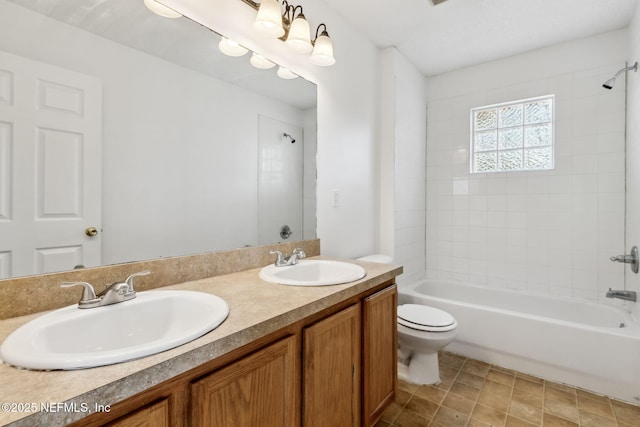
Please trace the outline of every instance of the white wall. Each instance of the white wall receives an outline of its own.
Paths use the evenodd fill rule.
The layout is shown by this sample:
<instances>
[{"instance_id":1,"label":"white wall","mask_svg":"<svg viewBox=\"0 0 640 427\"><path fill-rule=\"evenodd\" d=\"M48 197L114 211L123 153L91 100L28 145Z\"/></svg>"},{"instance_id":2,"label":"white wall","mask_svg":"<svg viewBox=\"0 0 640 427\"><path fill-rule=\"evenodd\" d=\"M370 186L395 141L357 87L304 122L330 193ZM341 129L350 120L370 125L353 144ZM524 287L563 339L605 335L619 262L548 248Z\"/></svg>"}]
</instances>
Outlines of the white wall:
<instances>
[{"instance_id":1,"label":"white wall","mask_svg":"<svg viewBox=\"0 0 640 427\"><path fill-rule=\"evenodd\" d=\"M260 114L289 123L303 126L303 112L210 77L128 48L36 14L3 1L0 12L0 49L100 78L103 83L103 263L107 264L257 244L257 170L258 118Z\"/></svg>"},{"instance_id":2,"label":"white wall","mask_svg":"<svg viewBox=\"0 0 640 427\"><path fill-rule=\"evenodd\" d=\"M459 70L427 79L428 108L427 167L427 277L471 281L479 284L595 299L602 299L607 288L623 286L624 266L610 262L608 257L624 251L624 88L617 86L609 92L600 86L627 60L628 32L622 30L574 42L558 45L505 59ZM469 124L470 108L548 94L556 94L555 169L550 171L469 175Z\"/></svg>"},{"instance_id":3,"label":"white wall","mask_svg":"<svg viewBox=\"0 0 640 427\"><path fill-rule=\"evenodd\" d=\"M403 264L405 273L399 278L399 284L412 282L424 276L426 255L425 251L426 167L426 108L425 81L423 75L394 48L388 48L383 51L381 57L381 67L382 71L381 86L382 99L381 116L386 118L381 123L381 177L380 181L381 201L381 230L382 236L381 251L393 257L395 262Z\"/></svg>"},{"instance_id":4,"label":"white wall","mask_svg":"<svg viewBox=\"0 0 640 427\"><path fill-rule=\"evenodd\" d=\"M627 253L632 246L636 245L640 246L640 119L640 72L628 72L627 77L627 145L627 183L626 228L626 245ZM629 51L625 59L632 65L635 61L640 61L640 8L637 9L629 29ZM640 275L632 273L630 269L626 269L626 288L640 293ZM636 310L640 311L636 303Z\"/></svg>"},{"instance_id":5,"label":"white wall","mask_svg":"<svg viewBox=\"0 0 640 427\"><path fill-rule=\"evenodd\" d=\"M325 68L311 65L304 56L291 54L279 40L265 40L253 31L252 24L256 14L248 5L236 0L218 0L214 2L204 2L196 0L164 0L166 4L248 47L265 55L318 84L318 140L317 163L318 167L317 204L318 236L321 240L322 254L351 257L379 251L378 148L379 136L378 49L360 34L352 29L336 12L322 2L303 2L305 15L314 29L321 22L325 23L334 43L334 51L337 61L334 66ZM339 191L340 204L334 208L331 203L331 191Z\"/></svg>"}]
</instances>

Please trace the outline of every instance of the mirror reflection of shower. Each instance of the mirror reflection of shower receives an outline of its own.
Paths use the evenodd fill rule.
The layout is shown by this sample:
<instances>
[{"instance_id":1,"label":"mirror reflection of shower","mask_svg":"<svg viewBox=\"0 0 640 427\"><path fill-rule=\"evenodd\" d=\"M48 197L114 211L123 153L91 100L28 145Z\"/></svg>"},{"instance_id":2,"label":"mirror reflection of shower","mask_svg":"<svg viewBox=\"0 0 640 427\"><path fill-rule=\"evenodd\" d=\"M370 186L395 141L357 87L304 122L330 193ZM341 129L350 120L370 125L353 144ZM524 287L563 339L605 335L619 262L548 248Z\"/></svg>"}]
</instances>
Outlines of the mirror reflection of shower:
<instances>
[{"instance_id":1,"label":"mirror reflection of shower","mask_svg":"<svg viewBox=\"0 0 640 427\"><path fill-rule=\"evenodd\" d=\"M303 164L305 155L306 140L304 136L304 120L290 123L259 114L258 129L258 219L257 223L258 239L258 244L265 244L270 241L282 241L286 239L291 240L291 234L297 240L302 240L305 235L305 210L309 205L305 196L305 172ZM282 230L283 224L286 224L286 229ZM312 190L306 186L307 191Z\"/></svg>"},{"instance_id":2,"label":"mirror reflection of shower","mask_svg":"<svg viewBox=\"0 0 640 427\"><path fill-rule=\"evenodd\" d=\"M608 80L602 85L605 89L609 89L609 90L613 88L616 80L621 74L626 72L632 70L637 73L638 67L638 62L636 62L631 66L629 66L622 69L617 72L612 78Z\"/></svg>"}]
</instances>

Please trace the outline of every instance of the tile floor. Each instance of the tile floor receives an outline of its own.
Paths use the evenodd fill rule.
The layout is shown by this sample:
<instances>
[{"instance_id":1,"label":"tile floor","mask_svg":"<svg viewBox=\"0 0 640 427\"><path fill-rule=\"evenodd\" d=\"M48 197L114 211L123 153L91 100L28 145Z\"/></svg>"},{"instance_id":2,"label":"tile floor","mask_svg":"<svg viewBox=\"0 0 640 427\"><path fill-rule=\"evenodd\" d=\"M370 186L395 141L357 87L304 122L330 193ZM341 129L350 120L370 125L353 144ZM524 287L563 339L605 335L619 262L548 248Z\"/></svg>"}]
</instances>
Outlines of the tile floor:
<instances>
[{"instance_id":1,"label":"tile floor","mask_svg":"<svg viewBox=\"0 0 640 427\"><path fill-rule=\"evenodd\" d=\"M375 427L484 427L491 426L524 427L538 426L551 427L640 427L640 407L624 403L561 384L548 381L450 353L445 352L440 355L441 383L437 385L419 386L400 381L396 400L387 409Z\"/></svg>"}]
</instances>

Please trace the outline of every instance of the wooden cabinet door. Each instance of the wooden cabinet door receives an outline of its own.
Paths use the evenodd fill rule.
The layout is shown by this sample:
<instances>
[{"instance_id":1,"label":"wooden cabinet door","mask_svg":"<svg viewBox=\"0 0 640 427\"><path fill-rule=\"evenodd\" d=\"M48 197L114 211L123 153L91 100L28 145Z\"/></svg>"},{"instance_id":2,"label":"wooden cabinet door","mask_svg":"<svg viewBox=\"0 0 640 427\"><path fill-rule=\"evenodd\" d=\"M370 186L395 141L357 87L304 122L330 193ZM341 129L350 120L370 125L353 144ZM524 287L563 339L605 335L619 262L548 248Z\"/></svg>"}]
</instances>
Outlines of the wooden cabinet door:
<instances>
[{"instance_id":1,"label":"wooden cabinet door","mask_svg":"<svg viewBox=\"0 0 640 427\"><path fill-rule=\"evenodd\" d=\"M372 426L377 422L385 408L394 400L397 382L397 288L395 285L379 292L365 299L363 305L363 426Z\"/></svg>"},{"instance_id":2,"label":"wooden cabinet door","mask_svg":"<svg viewBox=\"0 0 640 427\"><path fill-rule=\"evenodd\" d=\"M281 340L203 378L192 383L192 420L194 426L211 427L292 427L297 425L297 409L299 405L298 393L296 389L298 367L295 336L292 336Z\"/></svg>"},{"instance_id":3,"label":"wooden cabinet door","mask_svg":"<svg viewBox=\"0 0 640 427\"><path fill-rule=\"evenodd\" d=\"M355 304L304 329L303 340L304 351L303 356L303 427L326 427L330 426L355 427L360 425L360 365L361 331L360 304Z\"/></svg>"},{"instance_id":4,"label":"wooden cabinet door","mask_svg":"<svg viewBox=\"0 0 640 427\"><path fill-rule=\"evenodd\" d=\"M170 427L169 410L169 403L167 398L163 400L142 408L111 423L107 424L108 427Z\"/></svg>"}]
</instances>

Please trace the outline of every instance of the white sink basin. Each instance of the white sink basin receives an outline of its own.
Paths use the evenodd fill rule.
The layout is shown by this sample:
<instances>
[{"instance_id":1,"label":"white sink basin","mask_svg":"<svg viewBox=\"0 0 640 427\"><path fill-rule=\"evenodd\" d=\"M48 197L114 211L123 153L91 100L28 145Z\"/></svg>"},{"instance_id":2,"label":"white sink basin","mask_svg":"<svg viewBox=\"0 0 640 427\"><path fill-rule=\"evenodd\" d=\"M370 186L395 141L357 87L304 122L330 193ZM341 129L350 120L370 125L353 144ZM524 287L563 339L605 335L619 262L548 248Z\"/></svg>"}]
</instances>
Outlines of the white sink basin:
<instances>
[{"instance_id":1,"label":"white sink basin","mask_svg":"<svg viewBox=\"0 0 640 427\"><path fill-rule=\"evenodd\" d=\"M268 282L285 285L300 286L320 286L342 284L358 280L366 276L366 270L362 267L358 265L350 263L330 260L301 260L298 264L290 266L277 267L273 264L265 267L259 273L260 278Z\"/></svg>"},{"instance_id":2,"label":"white sink basin","mask_svg":"<svg viewBox=\"0 0 640 427\"><path fill-rule=\"evenodd\" d=\"M169 290L139 292L135 299L112 305L88 309L78 309L76 304L43 315L17 329L5 340L0 348L0 356L5 362L18 367L43 370L62 369L67 370L101 366L139 358L167 350L194 340L219 326L228 316L229 308L226 302L217 296L200 292Z\"/></svg>"}]
</instances>

